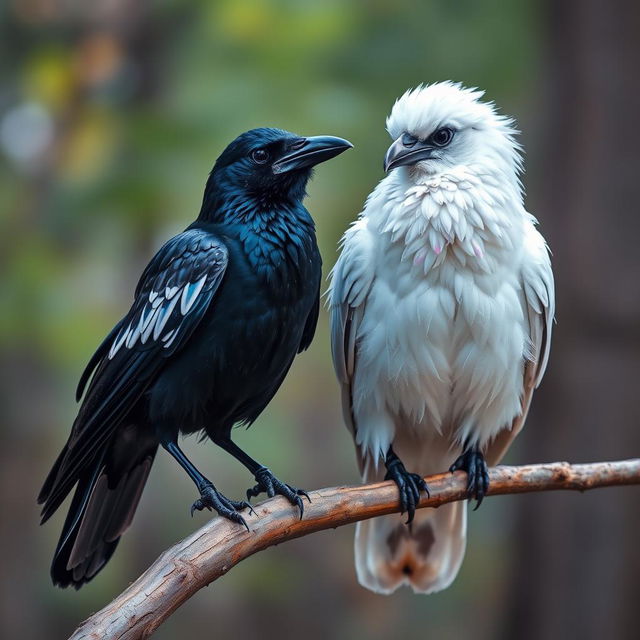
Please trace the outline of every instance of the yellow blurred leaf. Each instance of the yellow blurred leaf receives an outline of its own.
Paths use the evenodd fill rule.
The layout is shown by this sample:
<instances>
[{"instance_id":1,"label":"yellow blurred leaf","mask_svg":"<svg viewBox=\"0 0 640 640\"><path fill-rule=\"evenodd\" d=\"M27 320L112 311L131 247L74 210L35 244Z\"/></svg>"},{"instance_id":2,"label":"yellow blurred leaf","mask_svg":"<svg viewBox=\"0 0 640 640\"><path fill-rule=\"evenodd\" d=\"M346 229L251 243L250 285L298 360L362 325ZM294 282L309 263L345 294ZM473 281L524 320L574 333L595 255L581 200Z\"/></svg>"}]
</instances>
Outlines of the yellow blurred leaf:
<instances>
[{"instance_id":1,"label":"yellow blurred leaf","mask_svg":"<svg viewBox=\"0 0 640 640\"><path fill-rule=\"evenodd\" d=\"M75 73L71 55L66 51L59 49L46 49L37 51L25 64L23 86L26 95L35 101L45 103L51 110L59 111L69 103L73 96L75 84Z\"/></svg>"},{"instance_id":2,"label":"yellow blurred leaf","mask_svg":"<svg viewBox=\"0 0 640 640\"><path fill-rule=\"evenodd\" d=\"M112 158L117 146L118 132L117 124L114 117L105 110L99 109L88 109L76 119L74 128L69 134L66 142L61 160L61 173L66 179L80 181L89 180L101 172Z\"/></svg>"},{"instance_id":3,"label":"yellow blurred leaf","mask_svg":"<svg viewBox=\"0 0 640 640\"><path fill-rule=\"evenodd\" d=\"M214 19L217 27L234 39L242 41L249 41L261 38L262 34L271 32L274 25L270 24L273 13L265 0L244 0L235 2L226 2L221 4L219 10L214 13Z\"/></svg>"}]
</instances>

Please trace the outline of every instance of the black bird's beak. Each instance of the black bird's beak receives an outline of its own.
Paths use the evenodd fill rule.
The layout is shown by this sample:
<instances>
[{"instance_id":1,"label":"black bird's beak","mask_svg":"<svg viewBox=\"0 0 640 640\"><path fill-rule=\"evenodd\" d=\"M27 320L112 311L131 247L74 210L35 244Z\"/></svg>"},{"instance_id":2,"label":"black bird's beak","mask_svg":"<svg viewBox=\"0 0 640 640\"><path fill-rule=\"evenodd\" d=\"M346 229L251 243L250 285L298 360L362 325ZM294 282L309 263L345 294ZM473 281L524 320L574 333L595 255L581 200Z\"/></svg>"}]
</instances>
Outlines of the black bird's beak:
<instances>
[{"instance_id":1,"label":"black bird's beak","mask_svg":"<svg viewBox=\"0 0 640 640\"><path fill-rule=\"evenodd\" d=\"M308 168L332 158L354 146L348 141L339 137L327 136L315 136L313 137L301 138L294 143L292 151L273 164L273 172L277 174L299 169Z\"/></svg>"},{"instance_id":2,"label":"black bird's beak","mask_svg":"<svg viewBox=\"0 0 640 640\"><path fill-rule=\"evenodd\" d=\"M409 145L405 144L403 140L404 135L395 140L389 148L385 156L383 168L386 173L399 166L411 165L423 160L427 160L433 158L434 146L426 142L418 141L413 142Z\"/></svg>"}]
</instances>

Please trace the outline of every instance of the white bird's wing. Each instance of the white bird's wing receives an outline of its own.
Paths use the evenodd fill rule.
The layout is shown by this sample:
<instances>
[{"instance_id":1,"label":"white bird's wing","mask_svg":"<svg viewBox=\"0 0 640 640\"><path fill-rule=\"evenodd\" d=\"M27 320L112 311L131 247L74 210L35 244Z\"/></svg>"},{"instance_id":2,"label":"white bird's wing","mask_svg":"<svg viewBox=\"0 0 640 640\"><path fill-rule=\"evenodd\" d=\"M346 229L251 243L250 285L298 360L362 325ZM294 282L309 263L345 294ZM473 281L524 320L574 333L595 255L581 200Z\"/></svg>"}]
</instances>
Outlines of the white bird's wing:
<instances>
[{"instance_id":1,"label":"white bird's wing","mask_svg":"<svg viewBox=\"0 0 640 640\"><path fill-rule=\"evenodd\" d=\"M374 237L367 225L367 219L363 217L356 220L344 234L341 244L341 253L331 273L331 283L328 294L329 298L331 329L331 344L334 367L341 387L342 405L344 421L356 439L356 428L352 408L352 384L356 366L357 342L358 329L364 314L367 297L375 277L374 260ZM364 460L358 455L358 460L362 471Z\"/></svg>"},{"instance_id":2,"label":"white bird's wing","mask_svg":"<svg viewBox=\"0 0 640 640\"><path fill-rule=\"evenodd\" d=\"M523 389L521 399L522 411L513 421L510 429L502 430L490 444L485 457L489 465L495 465L499 462L524 424L529 408L533 392L540 384L548 363L555 309L554 279L550 261L548 248L543 237L530 222L525 229L524 256L521 271L521 297L529 332L530 351L525 362L524 370Z\"/></svg>"}]
</instances>

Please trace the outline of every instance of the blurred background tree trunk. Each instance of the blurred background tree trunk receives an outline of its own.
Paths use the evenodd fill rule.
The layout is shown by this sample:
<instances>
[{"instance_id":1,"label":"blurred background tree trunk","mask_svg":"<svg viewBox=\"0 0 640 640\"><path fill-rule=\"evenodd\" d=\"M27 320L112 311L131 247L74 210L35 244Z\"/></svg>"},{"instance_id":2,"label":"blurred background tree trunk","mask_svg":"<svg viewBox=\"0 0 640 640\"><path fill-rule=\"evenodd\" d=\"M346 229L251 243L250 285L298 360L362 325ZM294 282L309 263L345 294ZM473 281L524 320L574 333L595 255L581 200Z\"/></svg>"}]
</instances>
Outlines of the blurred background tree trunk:
<instances>
[{"instance_id":1,"label":"blurred background tree trunk","mask_svg":"<svg viewBox=\"0 0 640 640\"><path fill-rule=\"evenodd\" d=\"M640 93L637 77L640 60L640 4L621 0L607 2L577 0L570 2L547 2L545 15L548 49L541 71L545 90L539 176L547 178L539 184L540 201L535 204L554 255L558 303L556 328L550 369L535 402L531 428L523 434L527 460L607 460L637 456L640 451L639 375L640 371L640 178L638 174ZM637 618L640 589L640 511L637 491L624 489L614 496L610 491L588 496L546 495L523 497L517 503L519 514L514 540L514 561L504 638L638 638Z\"/></svg>"}]
</instances>

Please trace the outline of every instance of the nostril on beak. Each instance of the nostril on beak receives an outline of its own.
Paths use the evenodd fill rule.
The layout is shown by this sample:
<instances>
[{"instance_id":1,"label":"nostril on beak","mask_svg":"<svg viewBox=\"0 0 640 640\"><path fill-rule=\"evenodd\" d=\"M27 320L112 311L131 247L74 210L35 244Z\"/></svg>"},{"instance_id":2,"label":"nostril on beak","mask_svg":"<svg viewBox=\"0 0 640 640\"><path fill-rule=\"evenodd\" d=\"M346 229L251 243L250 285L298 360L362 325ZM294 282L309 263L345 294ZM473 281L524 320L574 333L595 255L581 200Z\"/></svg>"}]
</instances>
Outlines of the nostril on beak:
<instances>
[{"instance_id":1,"label":"nostril on beak","mask_svg":"<svg viewBox=\"0 0 640 640\"><path fill-rule=\"evenodd\" d=\"M307 139L303 138L299 138L292 143L290 148L293 150L298 150L302 148L305 144Z\"/></svg>"}]
</instances>

